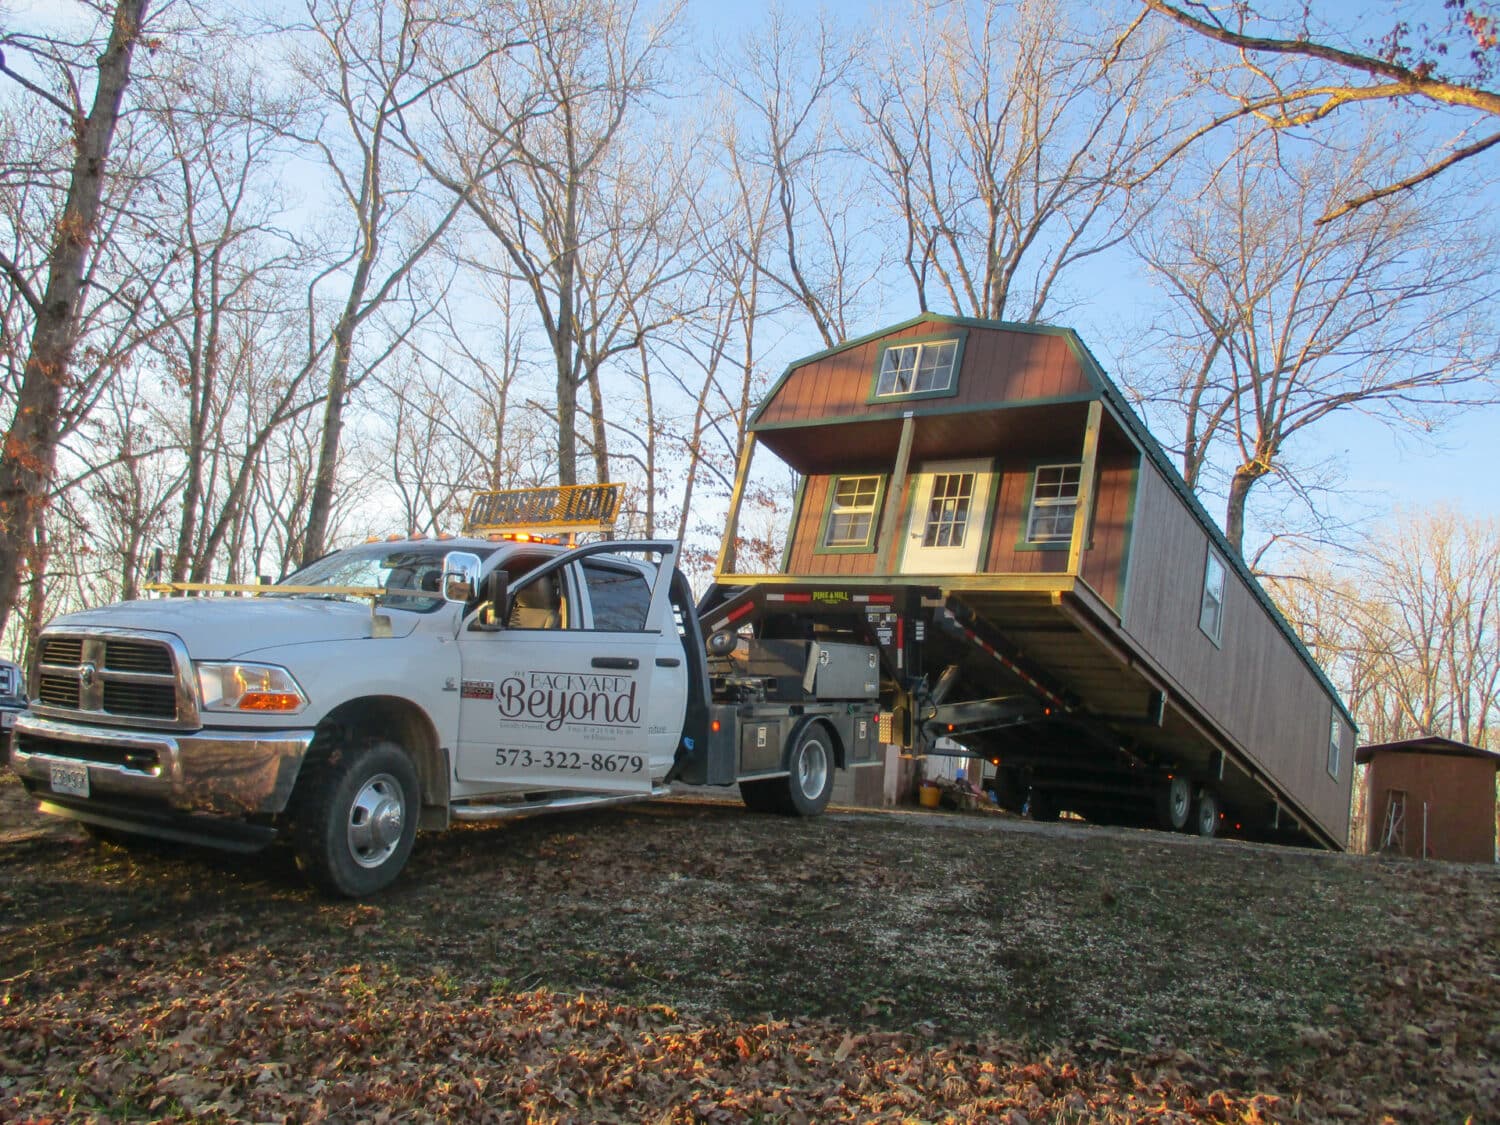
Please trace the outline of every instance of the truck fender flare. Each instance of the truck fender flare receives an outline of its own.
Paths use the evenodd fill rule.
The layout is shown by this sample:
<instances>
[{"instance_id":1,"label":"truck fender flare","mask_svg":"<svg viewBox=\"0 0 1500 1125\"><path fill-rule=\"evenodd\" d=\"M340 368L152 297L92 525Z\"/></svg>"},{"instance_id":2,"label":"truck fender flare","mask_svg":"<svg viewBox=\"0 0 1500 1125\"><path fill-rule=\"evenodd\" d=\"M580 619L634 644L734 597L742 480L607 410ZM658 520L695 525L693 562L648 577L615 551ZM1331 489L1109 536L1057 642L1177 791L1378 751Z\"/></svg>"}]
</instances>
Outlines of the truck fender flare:
<instances>
[{"instance_id":1,"label":"truck fender flare","mask_svg":"<svg viewBox=\"0 0 1500 1125\"><path fill-rule=\"evenodd\" d=\"M838 770L846 767L846 750L843 739L834 724L822 716L804 716L790 731L782 749L781 768L785 770L790 768L790 753L805 731L814 726L822 727L829 740L834 758L834 765Z\"/></svg>"}]
</instances>

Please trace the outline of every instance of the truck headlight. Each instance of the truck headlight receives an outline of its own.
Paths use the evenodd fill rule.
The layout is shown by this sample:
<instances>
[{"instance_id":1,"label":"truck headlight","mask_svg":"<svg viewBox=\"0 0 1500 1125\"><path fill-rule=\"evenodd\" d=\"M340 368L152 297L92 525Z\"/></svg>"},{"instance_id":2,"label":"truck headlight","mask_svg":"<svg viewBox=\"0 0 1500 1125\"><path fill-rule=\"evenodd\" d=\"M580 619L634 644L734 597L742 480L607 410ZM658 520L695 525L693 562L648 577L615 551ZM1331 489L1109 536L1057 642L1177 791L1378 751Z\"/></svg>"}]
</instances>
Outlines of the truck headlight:
<instances>
[{"instance_id":1,"label":"truck headlight","mask_svg":"<svg viewBox=\"0 0 1500 1125\"><path fill-rule=\"evenodd\" d=\"M307 700L299 685L286 669L270 665L234 662L230 663L195 663L202 706L207 710L216 711L270 713L294 713L306 706Z\"/></svg>"}]
</instances>

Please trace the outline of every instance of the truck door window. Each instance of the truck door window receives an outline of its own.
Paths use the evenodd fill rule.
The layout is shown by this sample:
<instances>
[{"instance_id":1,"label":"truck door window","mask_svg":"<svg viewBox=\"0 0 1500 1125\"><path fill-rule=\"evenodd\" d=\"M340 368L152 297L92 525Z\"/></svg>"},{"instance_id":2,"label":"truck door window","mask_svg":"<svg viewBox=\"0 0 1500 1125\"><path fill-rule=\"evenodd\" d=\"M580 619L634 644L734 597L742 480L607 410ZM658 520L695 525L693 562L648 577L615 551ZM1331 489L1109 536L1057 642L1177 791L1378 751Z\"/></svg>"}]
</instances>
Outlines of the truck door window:
<instances>
[{"instance_id":1,"label":"truck door window","mask_svg":"<svg viewBox=\"0 0 1500 1125\"><path fill-rule=\"evenodd\" d=\"M560 586L561 575L555 572L532 580L521 579L521 584L513 591L508 627L512 629L561 629L567 627L568 608Z\"/></svg>"},{"instance_id":2,"label":"truck door window","mask_svg":"<svg viewBox=\"0 0 1500 1125\"><path fill-rule=\"evenodd\" d=\"M583 565L593 617L593 630L623 632L637 632L645 629L651 598L651 589L643 574L637 570L610 566L586 560Z\"/></svg>"}]
</instances>

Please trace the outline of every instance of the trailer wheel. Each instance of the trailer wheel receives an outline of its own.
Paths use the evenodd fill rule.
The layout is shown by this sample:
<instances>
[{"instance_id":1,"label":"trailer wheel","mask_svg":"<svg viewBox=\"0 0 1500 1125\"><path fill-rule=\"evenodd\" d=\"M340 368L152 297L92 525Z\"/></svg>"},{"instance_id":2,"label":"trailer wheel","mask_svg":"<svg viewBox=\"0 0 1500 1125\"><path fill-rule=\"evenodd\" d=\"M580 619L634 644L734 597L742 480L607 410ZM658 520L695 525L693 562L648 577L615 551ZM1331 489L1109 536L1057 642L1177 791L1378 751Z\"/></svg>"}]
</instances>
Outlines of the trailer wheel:
<instances>
[{"instance_id":1,"label":"trailer wheel","mask_svg":"<svg viewBox=\"0 0 1500 1125\"><path fill-rule=\"evenodd\" d=\"M1211 790L1205 788L1200 793L1198 798L1195 823L1197 832L1201 837L1212 838L1218 834L1220 822L1220 809L1217 797Z\"/></svg>"},{"instance_id":2,"label":"trailer wheel","mask_svg":"<svg viewBox=\"0 0 1500 1125\"><path fill-rule=\"evenodd\" d=\"M762 813L785 814L789 812L789 794L786 780L781 778L740 781L739 786L742 802L750 811Z\"/></svg>"},{"instance_id":3,"label":"trailer wheel","mask_svg":"<svg viewBox=\"0 0 1500 1125\"><path fill-rule=\"evenodd\" d=\"M835 759L829 733L821 724L814 722L804 727L799 734L788 756L788 769L787 790L790 800L790 812L800 816L815 816L821 814L829 803L833 786Z\"/></svg>"},{"instance_id":4,"label":"trailer wheel","mask_svg":"<svg viewBox=\"0 0 1500 1125\"><path fill-rule=\"evenodd\" d=\"M1164 826L1176 831L1181 831L1187 828L1192 818L1193 806L1193 795L1191 780L1179 774L1174 776L1169 780L1162 798L1162 818Z\"/></svg>"},{"instance_id":5,"label":"trailer wheel","mask_svg":"<svg viewBox=\"0 0 1500 1125\"><path fill-rule=\"evenodd\" d=\"M367 897L394 882L409 856L416 832L419 786L416 771L404 750L395 742L380 740L358 747L337 748L300 781L291 835L299 866L310 881L326 892L352 898Z\"/></svg>"}]
</instances>

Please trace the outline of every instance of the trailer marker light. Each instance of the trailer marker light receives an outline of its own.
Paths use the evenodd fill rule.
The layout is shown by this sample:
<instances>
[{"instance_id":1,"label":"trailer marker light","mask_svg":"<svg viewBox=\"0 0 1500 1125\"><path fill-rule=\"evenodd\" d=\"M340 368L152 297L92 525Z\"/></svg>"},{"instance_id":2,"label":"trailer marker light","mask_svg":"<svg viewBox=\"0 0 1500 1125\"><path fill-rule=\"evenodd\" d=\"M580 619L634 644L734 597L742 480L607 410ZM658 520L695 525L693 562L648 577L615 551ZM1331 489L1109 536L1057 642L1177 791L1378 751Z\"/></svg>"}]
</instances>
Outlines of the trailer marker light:
<instances>
[{"instance_id":1,"label":"trailer marker light","mask_svg":"<svg viewBox=\"0 0 1500 1125\"><path fill-rule=\"evenodd\" d=\"M711 731L714 733L719 733L721 729L721 724L720 720L715 719L711 721Z\"/></svg>"}]
</instances>

